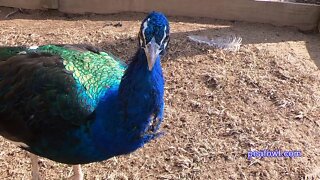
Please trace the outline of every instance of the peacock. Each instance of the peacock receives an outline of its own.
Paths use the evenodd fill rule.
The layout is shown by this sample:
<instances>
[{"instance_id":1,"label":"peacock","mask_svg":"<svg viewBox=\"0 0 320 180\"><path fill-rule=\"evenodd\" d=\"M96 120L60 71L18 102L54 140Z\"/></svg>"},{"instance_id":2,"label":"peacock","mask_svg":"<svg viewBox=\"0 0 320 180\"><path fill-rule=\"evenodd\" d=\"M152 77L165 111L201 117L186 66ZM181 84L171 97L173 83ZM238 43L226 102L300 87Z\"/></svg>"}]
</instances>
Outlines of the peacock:
<instances>
[{"instance_id":1,"label":"peacock","mask_svg":"<svg viewBox=\"0 0 320 180\"><path fill-rule=\"evenodd\" d=\"M83 179L83 174L80 165L88 163L102 161L117 156L130 153L140 148L146 143L160 135L159 127L163 119L164 107L164 79L160 59L165 52L169 41L169 23L165 15L159 12L151 12L142 22L138 36L139 46L135 54L128 65L109 53L102 51L98 48L87 45L57 45L53 44L27 47L0 47L0 134L7 139L17 143L19 147L31 153L32 171L32 179L39 179L38 155L58 162L73 165L74 179Z\"/></svg>"}]
</instances>

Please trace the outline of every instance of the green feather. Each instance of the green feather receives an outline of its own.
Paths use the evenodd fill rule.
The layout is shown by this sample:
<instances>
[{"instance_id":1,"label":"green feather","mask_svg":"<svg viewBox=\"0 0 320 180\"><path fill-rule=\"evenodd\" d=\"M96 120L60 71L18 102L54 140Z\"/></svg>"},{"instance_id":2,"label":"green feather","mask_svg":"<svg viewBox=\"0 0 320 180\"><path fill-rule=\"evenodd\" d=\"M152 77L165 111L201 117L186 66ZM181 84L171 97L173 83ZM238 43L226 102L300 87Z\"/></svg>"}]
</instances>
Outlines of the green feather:
<instances>
[{"instance_id":1,"label":"green feather","mask_svg":"<svg viewBox=\"0 0 320 180\"><path fill-rule=\"evenodd\" d=\"M115 85L119 85L125 69L123 63L116 59L111 55L104 52L96 53L89 51L82 51L71 49L67 47L51 45L44 45L46 46L41 46L35 50L29 50L32 51L48 53L60 56L63 60L64 65L67 70L73 72L73 77L83 86L86 91L88 96L92 99L96 100L103 94L106 87L111 87Z\"/></svg>"},{"instance_id":2,"label":"green feather","mask_svg":"<svg viewBox=\"0 0 320 180\"><path fill-rule=\"evenodd\" d=\"M16 55L19 53L23 52L27 49L24 47L1 47L0 50L0 60L2 59L6 59Z\"/></svg>"}]
</instances>

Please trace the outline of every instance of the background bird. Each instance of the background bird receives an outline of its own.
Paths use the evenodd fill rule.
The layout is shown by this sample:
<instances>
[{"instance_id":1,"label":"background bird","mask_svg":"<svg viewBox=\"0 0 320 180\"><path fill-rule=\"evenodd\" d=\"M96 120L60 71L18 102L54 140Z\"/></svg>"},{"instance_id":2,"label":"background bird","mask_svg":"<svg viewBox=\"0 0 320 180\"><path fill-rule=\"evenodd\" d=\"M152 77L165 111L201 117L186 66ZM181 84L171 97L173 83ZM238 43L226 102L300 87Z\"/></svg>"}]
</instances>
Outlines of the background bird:
<instances>
[{"instance_id":1,"label":"background bird","mask_svg":"<svg viewBox=\"0 0 320 180\"><path fill-rule=\"evenodd\" d=\"M105 160L112 157L133 152L160 134L158 130L163 117L164 99L163 101L164 85L160 57L164 53L169 41L169 24L167 19L162 13L152 12L142 22L139 34L139 48L128 66L108 53L102 52L97 48L85 45L72 46L68 45L47 45L36 47L0 47L0 134L10 140L18 143L20 147L32 153L32 174L34 179L38 179L39 175L36 155L48 158L58 162L74 165L74 179L83 179L80 164L88 163Z\"/></svg>"}]
</instances>

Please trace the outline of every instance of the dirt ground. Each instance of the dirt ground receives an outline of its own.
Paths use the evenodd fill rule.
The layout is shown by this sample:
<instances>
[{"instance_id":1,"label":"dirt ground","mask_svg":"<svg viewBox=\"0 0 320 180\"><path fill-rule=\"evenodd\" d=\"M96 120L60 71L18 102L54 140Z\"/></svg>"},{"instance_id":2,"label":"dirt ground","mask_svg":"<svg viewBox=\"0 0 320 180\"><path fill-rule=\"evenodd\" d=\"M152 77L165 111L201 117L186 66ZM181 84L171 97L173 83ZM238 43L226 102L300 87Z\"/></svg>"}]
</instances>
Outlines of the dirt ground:
<instances>
[{"instance_id":1,"label":"dirt ground","mask_svg":"<svg viewBox=\"0 0 320 180\"><path fill-rule=\"evenodd\" d=\"M238 22L198 18L169 17L172 32L170 46L168 53L163 60L163 66L166 83L165 101L166 99L165 118L162 128L166 135L150 143L143 148L129 155L110 159L102 162L83 165L86 179L301 179L308 175L320 178L320 47L320 34L304 34L293 28L254 23ZM137 35L140 23L145 14L127 13L111 15L67 15L53 11L27 11L23 14L17 13L7 19L3 18L14 9L0 8L0 45L38 45L52 43L89 43L102 48L127 61L134 53L137 46ZM27 153L6 140L0 139L0 179L30 179L30 161ZM211 37L219 37L225 35L238 35L244 39L239 52L228 52L192 42L186 37L189 35L205 35ZM71 166L60 164L43 158L41 162L41 173L45 179L65 179L70 176ZM247 153L251 150L265 150L300 150L303 157L291 158L256 158L248 160Z\"/></svg>"}]
</instances>

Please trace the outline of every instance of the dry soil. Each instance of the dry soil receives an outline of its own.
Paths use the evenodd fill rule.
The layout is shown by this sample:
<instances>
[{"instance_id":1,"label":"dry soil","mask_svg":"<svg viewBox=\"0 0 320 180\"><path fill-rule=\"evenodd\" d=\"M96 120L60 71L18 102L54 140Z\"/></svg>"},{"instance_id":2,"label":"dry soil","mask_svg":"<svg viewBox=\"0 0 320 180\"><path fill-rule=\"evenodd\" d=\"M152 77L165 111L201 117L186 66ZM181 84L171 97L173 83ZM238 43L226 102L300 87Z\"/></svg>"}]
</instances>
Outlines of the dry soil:
<instances>
[{"instance_id":1,"label":"dry soil","mask_svg":"<svg viewBox=\"0 0 320 180\"><path fill-rule=\"evenodd\" d=\"M277 27L265 24L226 21L200 18L169 17L172 32L169 50L162 63L166 81L165 96L165 117L162 129L166 134L132 154L110 159L102 162L83 165L86 179L299 179L309 176L319 177L320 173L320 40L319 34L303 34L294 28L286 27ZM29 11L14 14L7 18L3 18L14 9L0 7L0 45L38 45L52 43L88 43L100 47L127 61L135 52L137 45L137 35L140 23L146 14L127 13L110 15L67 15L54 11ZM0 139L0 179L30 179L30 161L27 153L6 140ZM212 38L228 35L237 35L243 37L243 44L238 52L228 52L192 42L186 37L190 35L204 35ZM41 173L45 179L65 179L70 176L71 167L42 158ZM272 150L300 150L303 157L291 158L256 158L249 160L247 156L248 151L265 149Z\"/></svg>"}]
</instances>

